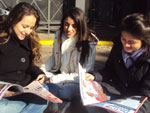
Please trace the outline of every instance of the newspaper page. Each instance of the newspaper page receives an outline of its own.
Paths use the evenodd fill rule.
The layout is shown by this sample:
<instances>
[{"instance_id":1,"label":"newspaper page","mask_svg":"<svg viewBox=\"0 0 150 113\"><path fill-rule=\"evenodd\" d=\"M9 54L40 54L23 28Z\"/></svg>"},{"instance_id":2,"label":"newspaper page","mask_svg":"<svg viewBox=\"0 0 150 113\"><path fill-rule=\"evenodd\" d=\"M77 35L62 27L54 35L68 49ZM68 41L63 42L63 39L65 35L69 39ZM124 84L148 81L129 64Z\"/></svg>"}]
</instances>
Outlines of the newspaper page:
<instances>
[{"instance_id":1,"label":"newspaper page","mask_svg":"<svg viewBox=\"0 0 150 113\"><path fill-rule=\"evenodd\" d=\"M121 99L113 100L108 100L107 96L103 93L103 90L100 84L95 81L89 81L85 80L85 71L79 63L79 71L80 87L80 93L83 104L84 105L88 105L101 107L106 109L110 111L112 111L116 113L136 113L138 110L147 99L147 97L137 96L129 97Z\"/></svg>"},{"instance_id":2,"label":"newspaper page","mask_svg":"<svg viewBox=\"0 0 150 113\"><path fill-rule=\"evenodd\" d=\"M93 104L92 106L96 106L104 108L115 112L116 113L136 113L142 105L147 99L147 97L137 96L132 96L134 97L129 97L121 99L114 100L102 102L102 103Z\"/></svg>"},{"instance_id":3,"label":"newspaper page","mask_svg":"<svg viewBox=\"0 0 150 113\"><path fill-rule=\"evenodd\" d=\"M18 91L26 93L32 93L37 95L41 97L54 103L62 103L62 100L60 99L50 92L42 85L36 80L33 81L29 84L27 86L23 87L19 85L5 82L1 82L0 80L0 90L1 88L0 93L0 98L1 100L4 94L8 89L13 87L16 91Z\"/></svg>"},{"instance_id":4,"label":"newspaper page","mask_svg":"<svg viewBox=\"0 0 150 113\"><path fill-rule=\"evenodd\" d=\"M95 81L89 81L85 80L85 71L79 63L79 74L80 86L80 90L81 98L84 106L85 105L89 105L89 104L102 102L107 100L107 98L105 94L104 95L103 90L101 86Z\"/></svg>"}]
</instances>

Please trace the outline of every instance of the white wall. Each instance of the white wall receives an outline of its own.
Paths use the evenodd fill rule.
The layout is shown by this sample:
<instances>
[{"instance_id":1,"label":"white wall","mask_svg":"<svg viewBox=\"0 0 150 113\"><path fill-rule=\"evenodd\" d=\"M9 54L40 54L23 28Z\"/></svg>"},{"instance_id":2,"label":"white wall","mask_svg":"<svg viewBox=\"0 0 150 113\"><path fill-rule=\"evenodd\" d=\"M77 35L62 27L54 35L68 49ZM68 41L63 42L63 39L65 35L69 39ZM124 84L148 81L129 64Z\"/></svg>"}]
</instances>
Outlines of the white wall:
<instances>
[{"instance_id":1,"label":"white wall","mask_svg":"<svg viewBox=\"0 0 150 113\"><path fill-rule=\"evenodd\" d=\"M81 8L85 13L85 1L87 0L76 0L75 6L79 8Z\"/></svg>"}]
</instances>

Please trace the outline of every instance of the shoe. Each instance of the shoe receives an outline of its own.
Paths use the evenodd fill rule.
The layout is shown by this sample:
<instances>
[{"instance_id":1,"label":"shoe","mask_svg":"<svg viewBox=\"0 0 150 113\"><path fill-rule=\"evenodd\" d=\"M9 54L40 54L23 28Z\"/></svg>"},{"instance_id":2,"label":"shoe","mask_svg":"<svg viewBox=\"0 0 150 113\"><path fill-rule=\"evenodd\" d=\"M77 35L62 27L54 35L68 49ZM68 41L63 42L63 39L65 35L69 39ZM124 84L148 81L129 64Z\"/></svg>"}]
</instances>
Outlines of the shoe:
<instances>
[{"instance_id":1,"label":"shoe","mask_svg":"<svg viewBox=\"0 0 150 113\"><path fill-rule=\"evenodd\" d=\"M59 107L58 103L49 103L47 108L46 113L57 113L59 111Z\"/></svg>"},{"instance_id":2,"label":"shoe","mask_svg":"<svg viewBox=\"0 0 150 113\"><path fill-rule=\"evenodd\" d=\"M70 106L71 102L63 102L63 103L59 105L59 109L58 113L65 113L66 111Z\"/></svg>"},{"instance_id":3,"label":"shoe","mask_svg":"<svg viewBox=\"0 0 150 113\"><path fill-rule=\"evenodd\" d=\"M69 107L71 103L72 102L68 102L64 101L64 102L60 104L61 103L49 103L48 107L46 111L46 113L65 113L66 111Z\"/></svg>"}]
</instances>

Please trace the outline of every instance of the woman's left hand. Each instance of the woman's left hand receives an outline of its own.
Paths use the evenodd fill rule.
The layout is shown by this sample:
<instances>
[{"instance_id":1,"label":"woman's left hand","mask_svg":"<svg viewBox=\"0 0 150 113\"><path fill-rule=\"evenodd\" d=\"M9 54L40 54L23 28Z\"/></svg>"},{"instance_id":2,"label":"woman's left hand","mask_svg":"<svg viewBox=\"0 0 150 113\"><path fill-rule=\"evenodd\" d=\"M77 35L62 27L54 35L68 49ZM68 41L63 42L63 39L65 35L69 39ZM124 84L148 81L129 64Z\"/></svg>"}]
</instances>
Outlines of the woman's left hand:
<instances>
[{"instance_id":1,"label":"woman's left hand","mask_svg":"<svg viewBox=\"0 0 150 113\"><path fill-rule=\"evenodd\" d=\"M94 81L94 75L93 75L89 73L85 73L85 79L90 81L90 80Z\"/></svg>"},{"instance_id":2,"label":"woman's left hand","mask_svg":"<svg viewBox=\"0 0 150 113\"><path fill-rule=\"evenodd\" d=\"M38 80L40 84L43 84L46 78L46 75L45 74L42 74L38 75L38 76L36 80Z\"/></svg>"}]
</instances>

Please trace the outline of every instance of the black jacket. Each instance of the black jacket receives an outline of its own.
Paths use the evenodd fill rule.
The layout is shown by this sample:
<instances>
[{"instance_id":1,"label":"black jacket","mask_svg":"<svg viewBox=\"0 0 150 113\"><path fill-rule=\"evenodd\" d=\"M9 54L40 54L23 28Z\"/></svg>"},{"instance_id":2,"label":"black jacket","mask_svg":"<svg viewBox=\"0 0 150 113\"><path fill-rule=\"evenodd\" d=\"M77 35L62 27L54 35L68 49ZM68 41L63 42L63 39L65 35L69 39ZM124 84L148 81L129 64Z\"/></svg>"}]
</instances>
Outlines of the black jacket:
<instances>
[{"instance_id":1,"label":"black jacket","mask_svg":"<svg viewBox=\"0 0 150 113\"><path fill-rule=\"evenodd\" d=\"M32 64L32 53L31 49L29 45L29 38L31 37L27 37L23 40L19 40L17 36L14 34L12 34L12 35L8 41L8 42L4 44L0 44L0 81L2 81L14 83L19 84L24 86L26 85L33 80L36 79L39 74L43 74L43 72L36 66ZM0 40L2 40L1 38Z\"/></svg>"},{"instance_id":2,"label":"black jacket","mask_svg":"<svg viewBox=\"0 0 150 113\"><path fill-rule=\"evenodd\" d=\"M99 74L94 72L93 74L95 74L95 80L100 81L106 82L110 84L116 88L121 94L123 97L123 95L125 96L140 95L150 97L150 59L146 57L145 58L145 53L136 60L132 66L127 69L125 66L122 56L122 47L121 42L119 43L114 45L111 51L107 61L104 69L98 71L101 75L100 76Z\"/></svg>"}]
</instances>

